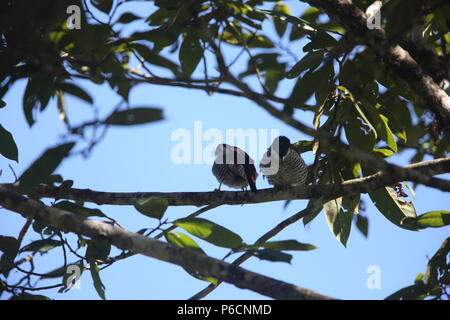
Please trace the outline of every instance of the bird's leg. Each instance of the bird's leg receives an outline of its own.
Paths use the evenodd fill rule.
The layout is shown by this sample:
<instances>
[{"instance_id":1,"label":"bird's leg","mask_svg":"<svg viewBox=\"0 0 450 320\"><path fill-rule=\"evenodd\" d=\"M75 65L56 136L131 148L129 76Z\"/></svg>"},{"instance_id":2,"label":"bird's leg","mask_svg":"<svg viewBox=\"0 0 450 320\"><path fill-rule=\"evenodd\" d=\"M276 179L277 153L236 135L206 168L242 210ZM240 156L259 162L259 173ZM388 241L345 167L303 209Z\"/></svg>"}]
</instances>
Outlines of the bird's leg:
<instances>
[{"instance_id":1,"label":"bird's leg","mask_svg":"<svg viewBox=\"0 0 450 320\"><path fill-rule=\"evenodd\" d=\"M219 188L214 189L215 192L220 192L221 190L220 189L223 182L224 181L221 181L218 187Z\"/></svg>"}]
</instances>

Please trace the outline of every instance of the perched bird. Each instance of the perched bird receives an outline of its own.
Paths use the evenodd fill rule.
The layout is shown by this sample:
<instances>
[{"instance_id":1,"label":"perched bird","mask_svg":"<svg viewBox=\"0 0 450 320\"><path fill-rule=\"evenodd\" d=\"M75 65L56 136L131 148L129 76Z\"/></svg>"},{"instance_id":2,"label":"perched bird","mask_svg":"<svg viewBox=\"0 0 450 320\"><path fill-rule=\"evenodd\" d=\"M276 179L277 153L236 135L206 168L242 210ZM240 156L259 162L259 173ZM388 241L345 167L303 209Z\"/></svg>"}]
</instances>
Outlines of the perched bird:
<instances>
[{"instance_id":1,"label":"perched bird","mask_svg":"<svg viewBox=\"0 0 450 320\"><path fill-rule=\"evenodd\" d=\"M264 154L260 164L260 168L263 174L268 180L268 182L276 188L279 189L283 187L286 189L294 185L305 184L307 177L307 167L304 161L298 152L293 148L289 139L284 136L280 136L275 138L272 144L266 153Z\"/></svg>"},{"instance_id":2,"label":"perched bird","mask_svg":"<svg viewBox=\"0 0 450 320\"><path fill-rule=\"evenodd\" d=\"M226 144L219 144L216 149L214 163L212 167L212 172L219 182L219 186L217 190L220 190L221 185L224 184L230 187L246 189L248 185L253 192L257 191L255 183L256 182L257 174L253 159L244 151L237 147Z\"/></svg>"}]
</instances>

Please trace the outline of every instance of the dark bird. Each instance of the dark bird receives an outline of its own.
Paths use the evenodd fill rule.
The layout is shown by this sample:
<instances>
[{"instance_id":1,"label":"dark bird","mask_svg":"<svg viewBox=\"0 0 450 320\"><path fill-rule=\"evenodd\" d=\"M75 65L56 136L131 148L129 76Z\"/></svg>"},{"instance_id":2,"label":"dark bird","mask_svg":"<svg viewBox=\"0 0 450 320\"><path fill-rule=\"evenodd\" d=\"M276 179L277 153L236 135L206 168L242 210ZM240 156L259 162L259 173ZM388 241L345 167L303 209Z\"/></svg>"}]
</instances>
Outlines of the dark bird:
<instances>
[{"instance_id":1,"label":"dark bird","mask_svg":"<svg viewBox=\"0 0 450 320\"><path fill-rule=\"evenodd\" d=\"M286 189L292 186L305 184L307 177L307 167L304 161L298 152L293 147L289 139L284 136L280 136L275 138L272 144L266 153L264 154L260 164L260 168L263 174L271 185L278 189L284 188Z\"/></svg>"},{"instance_id":2,"label":"dark bird","mask_svg":"<svg viewBox=\"0 0 450 320\"><path fill-rule=\"evenodd\" d=\"M219 186L217 190L220 190L221 185L224 184L233 188L241 188L245 191L248 185L253 192L257 191L255 183L256 182L257 174L253 159L244 151L237 147L226 144L219 144L216 149L214 163L212 167L212 172L219 182Z\"/></svg>"}]
</instances>

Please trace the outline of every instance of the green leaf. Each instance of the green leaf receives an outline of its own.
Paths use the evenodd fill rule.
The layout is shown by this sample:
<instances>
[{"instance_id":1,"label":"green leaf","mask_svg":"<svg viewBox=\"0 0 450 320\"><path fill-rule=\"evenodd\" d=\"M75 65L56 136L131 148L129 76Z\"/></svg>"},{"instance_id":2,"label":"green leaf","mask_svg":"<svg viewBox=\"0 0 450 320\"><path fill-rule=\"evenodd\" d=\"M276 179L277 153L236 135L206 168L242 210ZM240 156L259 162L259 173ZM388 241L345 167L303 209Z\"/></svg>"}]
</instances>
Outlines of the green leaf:
<instances>
[{"instance_id":1,"label":"green leaf","mask_svg":"<svg viewBox=\"0 0 450 320\"><path fill-rule=\"evenodd\" d=\"M71 142L52 148L46 150L42 156L38 159L23 173L19 179L19 185L18 190L21 192L29 192L40 183L45 182L48 178L56 169L65 157L67 157L70 151L76 143Z\"/></svg>"},{"instance_id":2,"label":"green leaf","mask_svg":"<svg viewBox=\"0 0 450 320\"><path fill-rule=\"evenodd\" d=\"M83 89L76 85L69 83L62 83L57 86L57 88L80 99L83 100L89 104L93 104L93 100L91 96Z\"/></svg>"},{"instance_id":3,"label":"green leaf","mask_svg":"<svg viewBox=\"0 0 450 320\"><path fill-rule=\"evenodd\" d=\"M109 254L111 249L111 245L109 242L97 240L91 240L88 242L88 246L86 252L86 259L91 260L106 260Z\"/></svg>"},{"instance_id":4,"label":"green leaf","mask_svg":"<svg viewBox=\"0 0 450 320\"><path fill-rule=\"evenodd\" d=\"M360 194L353 194L355 195L350 195L342 197L342 206L346 211L351 213L353 214L357 214L359 213L360 199Z\"/></svg>"},{"instance_id":5,"label":"green leaf","mask_svg":"<svg viewBox=\"0 0 450 320\"><path fill-rule=\"evenodd\" d=\"M157 52L144 45L136 43L134 43L129 46L133 48L142 56L142 57L145 61L151 64L165 68L170 70L174 75L178 75L179 74L179 70L178 65L157 53Z\"/></svg>"},{"instance_id":6,"label":"green leaf","mask_svg":"<svg viewBox=\"0 0 450 320\"><path fill-rule=\"evenodd\" d=\"M368 236L368 218L359 214L354 216L356 217L356 222L357 223L355 223L358 230L367 238Z\"/></svg>"},{"instance_id":7,"label":"green leaf","mask_svg":"<svg viewBox=\"0 0 450 320\"><path fill-rule=\"evenodd\" d=\"M281 241L273 241L267 242L257 245L257 247L261 247L266 249L279 250L288 250L303 251L307 251L316 249L317 247L313 245L305 243L298 242L297 240L283 240Z\"/></svg>"},{"instance_id":8,"label":"green leaf","mask_svg":"<svg viewBox=\"0 0 450 320\"><path fill-rule=\"evenodd\" d=\"M189 249L205 254L205 253L195 241L191 238L185 234L176 232L171 232L164 235L167 241L180 247Z\"/></svg>"},{"instance_id":9,"label":"green leaf","mask_svg":"<svg viewBox=\"0 0 450 320\"><path fill-rule=\"evenodd\" d=\"M1 98L0 101L0 108L4 108L6 106L6 102L4 102Z\"/></svg>"},{"instance_id":10,"label":"green leaf","mask_svg":"<svg viewBox=\"0 0 450 320\"><path fill-rule=\"evenodd\" d=\"M66 269L66 268L63 264L63 266L57 268L47 273L42 276L41 275L41 279L46 278L56 278L63 277Z\"/></svg>"},{"instance_id":11,"label":"green leaf","mask_svg":"<svg viewBox=\"0 0 450 320\"><path fill-rule=\"evenodd\" d=\"M193 32L189 32L184 39L181 45L179 53L179 59L181 64L182 70L184 75L188 77L193 73L200 61L203 56L203 49L201 45L200 40Z\"/></svg>"},{"instance_id":12,"label":"green leaf","mask_svg":"<svg viewBox=\"0 0 450 320\"><path fill-rule=\"evenodd\" d=\"M19 248L19 243L17 239L13 237L5 236L0 236L0 251L2 251L10 260L14 260L18 252Z\"/></svg>"},{"instance_id":13,"label":"green leaf","mask_svg":"<svg viewBox=\"0 0 450 320\"><path fill-rule=\"evenodd\" d=\"M373 151L380 154L385 157L389 157L393 155L394 153L392 150L388 149L381 148L383 149L375 149L377 148L373 149Z\"/></svg>"},{"instance_id":14,"label":"green leaf","mask_svg":"<svg viewBox=\"0 0 450 320\"><path fill-rule=\"evenodd\" d=\"M310 49L318 49L332 47L337 45L338 44L337 40L331 36L326 32L320 31L312 34L307 37L309 37L311 41L308 45L303 48L304 51L310 51Z\"/></svg>"},{"instance_id":15,"label":"green leaf","mask_svg":"<svg viewBox=\"0 0 450 320\"><path fill-rule=\"evenodd\" d=\"M285 112L291 113L294 108L301 108L305 103L313 94L316 88L316 84L314 81L313 72L306 72L304 76L298 79L292 91L290 96L287 100L284 107Z\"/></svg>"},{"instance_id":16,"label":"green leaf","mask_svg":"<svg viewBox=\"0 0 450 320\"><path fill-rule=\"evenodd\" d=\"M316 32L318 31L317 26L304 19L300 18L287 14L283 12L279 12L267 10L254 10L257 12L270 15L276 17L283 18L288 22L293 24L297 26L301 26L302 29L308 31L312 32Z\"/></svg>"},{"instance_id":17,"label":"green leaf","mask_svg":"<svg viewBox=\"0 0 450 320\"><path fill-rule=\"evenodd\" d=\"M358 104L359 103L355 103L353 104L356 110L359 115L370 128L372 133L373 133L375 139L377 139L377 133L375 129L375 128L369 120Z\"/></svg>"},{"instance_id":18,"label":"green leaf","mask_svg":"<svg viewBox=\"0 0 450 320\"><path fill-rule=\"evenodd\" d=\"M93 279L94 287L101 299L104 300L106 299L105 294L105 287L100 278L99 274L99 270L98 266L95 262L91 261L90 264L90 271L92 279Z\"/></svg>"},{"instance_id":19,"label":"green leaf","mask_svg":"<svg viewBox=\"0 0 450 320\"><path fill-rule=\"evenodd\" d=\"M201 218L183 218L175 221L174 224L182 228L191 234L213 244L217 246L234 249L239 247L243 245L242 238L235 233L215 223L205 219Z\"/></svg>"},{"instance_id":20,"label":"green leaf","mask_svg":"<svg viewBox=\"0 0 450 320\"><path fill-rule=\"evenodd\" d=\"M314 71L314 81L317 86L315 92L315 98L318 103L325 102L327 98L331 91L335 89L334 80L334 68L332 62L328 62L318 69L319 70Z\"/></svg>"},{"instance_id":21,"label":"green leaf","mask_svg":"<svg viewBox=\"0 0 450 320\"><path fill-rule=\"evenodd\" d=\"M322 210L322 207L320 207L314 212L312 212L302 219L303 220L303 224L306 228L306 225L312 221L315 217L317 217Z\"/></svg>"},{"instance_id":22,"label":"green leaf","mask_svg":"<svg viewBox=\"0 0 450 320\"><path fill-rule=\"evenodd\" d=\"M324 204L324 209L327 222L329 227L331 231L334 235L345 247L350 234L351 224L353 214L344 210L340 209L341 197L330 201Z\"/></svg>"},{"instance_id":23,"label":"green leaf","mask_svg":"<svg viewBox=\"0 0 450 320\"><path fill-rule=\"evenodd\" d=\"M411 202L407 202L403 199L399 199L397 194L393 187L387 186L389 187L384 187L371 192L369 192L369 196L379 211L389 220L396 225L402 228L410 230L416 229L402 223L403 219L408 217L412 218L416 218L416 211L414 206ZM363 171L366 176L375 173L363 167Z\"/></svg>"},{"instance_id":24,"label":"green leaf","mask_svg":"<svg viewBox=\"0 0 450 320\"><path fill-rule=\"evenodd\" d=\"M33 224L32 225L33 230L38 233L42 233L43 229L48 226L45 224L40 220L36 220L38 219L34 220Z\"/></svg>"},{"instance_id":25,"label":"green leaf","mask_svg":"<svg viewBox=\"0 0 450 320\"><path fill-rule=\"evenodd\" d=\"M13 138L12 134L8 131L0 124L0 154L9 159L18 162L18 151L17 146Z\"/></svg>"},{"instance_id":26,"label":"green leaf","mask_svg":"<svg viewBox=\"0 0 450 320\"><path fill-rule=\"evenodd\" d=\"M381 114L380 113L380 117L384 126L386 138L386 141L389 147L396 153L398 152L398 149L397 144L395 140L394 135L388 125L388 118Z\"/></svg>"},{"instance_id":27,"label":"green leaf","mask_svg":"<svg viewBox=\"0 0 450 320\"><path fill-rule=\"evenodd\" d=\"M163 216L168 207L168 203L167 199L163 198L149 198L145 199L141 199L136 201L134 205L136 209L136 210L145 215L152 218L161 219Z\"/></svg>"},{"instance_id":28,"label":"green leaf","mask_svg":"<svg viewBox=\"0 0 450 320\"><path fill-rule=\"evenodd\" d=\"M62 242L58 240L48 239L44 239L42 240L38 240L31 243L21 248L19 252L24 252L28 251L35 252L42 252L40 253L47 252L54 248L62 245Z\"/></svg>"},{"instance_id":29,"label":"green leaf","mask_svg":"<svg viewBox=\"0 0 450 320\"><path fill-rule=\"evenodd\" d=\"M130 12L125 12L125 13L121 15L117 22L123 24L127 24L136 20L141 19L141 17L137 16Z\"/></svg>"},{"instance_id":30,"label":"green leaf","mask_svg":"<svg viewBox=\"0 0 450 320\"><path fill-rule=\"evenodd\" d=\"M15 295L10 298L10 300L51 300L51 299L43 295L35 295L24 292L18 295Z\"/></svg>"},{"instance_id":31,"label":"green leaf","mask_svg":"<svg viewBox=\"0 0 450 320\"><path fill-rule=\"evenodd\" d=\"M101 210L97 209L87 208L72 202L64 200L66 201L64 201L59 202L52 206L56 208L57 208L77 214L86 217L95 216L99 217L103 217L105 216Z\"/></svg>"},{"instance_id":32,"label":"green leaf","mask_svg":"<svg viewBox=\"0 0 450 320\"><path fill-rule=\"evenodd\" d=\"M392 294L385 298L385 300L422 300L424 296L426 296L429 288L426 286L422 284L416 284L401 289Z\"/></svg>"},{"instance_id":33,"label":"green leaf","mask_svg":"<svg viewBox=\"0 0 450 320\"><path fill-rule=\"evenodd\" d=\"M162 110L158 108L140 107L125 110L112 113L108 118L103 121L103 123L111 125L136 125L148 123L158 121L163 119Z\"/></svg>"},{"instance_id":34,"label":"green leaf","mask_svg":"<svg viewBox=\"0 0 450 320\"><path fill-rule=\"evenodd\" d=\"M309 52L300 60L295 64L287 74L286 77L289 79L295 78L300 75L299 74L308 69L311 71L313 71L319 66L322 61L324 51L320 50L319 51L315 51Z\"/></svg>"},{"instance_id":35,"label":"green leaf","mask_svg":"<svg viewBox=\"0 0 450 320\"><path fill-rule=\"evenodd\" d=\"M286 31L287 25L285 17L278 17L274 16L273 19L275 29L279 37L282 37ZM283 14L290 15L290 11L288 6L282 2L277 2L274 7L273 10L274 12L278 12Z\"/></svg>"},{"instance_id":36,"label":"green leaf","mask_svg":"<svg viewBox=\"0 0 450 320\"><path fill-rule=\"evenodd\" d=\"M113 0L91 0L92 5L96 7L99 10L106 14L107 14L111 11L113 4Z\"/></svg>"},{"instance_id":37,"label":"green leaf","mask_svg":"<svg viewBox=\"0 0 450 320\"><path fill-rule=\"evenodd\" d=\"M415 228L420 229L431 227L436 228L442 227L450 224L450 211L442 210L436 211L431 211L421 215L415 218L408 217L403 219L402 224L408 225Z\"/></svg>"},{"instance_id":38,"label":"green leaf","mask_svg":"<svg viewBox=\"0 0 450 320\"><path fill-rule=\"evenodd\" d=\"M166 234L165 233L165 237L168 242L176 245L180 247L193 250L200 253L205 254L205 253L195 241L185 234L176 232L171 232ZM210 277L206 277L201 274L197 271L193 270L183 267L183 269L192 276L198 279L212 283L217 285L218 281L217 279Z\"/></svg>"},{"instance_id":39,"label":"green leaf","mask_svg":"<svg viewBox=\"0 0 450 320\"><path fill-rule=\"evenodd\" d=\"M368 135L362 126L361 120L353 118L347 122L344 126L345 132L346 137L350 145L364 151L371 151L375 143L375 139L373 134L368 133Z\"/></svg>"},{"instance_id":40,"label":"green leaf","mask_svg":"<svg viewBox=\"0 0 450 320\"><path fill-rule=\"evenodd\" d=\"M253 255L262 260L265 260L275 262L282 262L291 263L292 257L292 255L285 253L281 251L268 249L262 249L260 250L249 250Z\"/></svg>"}]
</instances>

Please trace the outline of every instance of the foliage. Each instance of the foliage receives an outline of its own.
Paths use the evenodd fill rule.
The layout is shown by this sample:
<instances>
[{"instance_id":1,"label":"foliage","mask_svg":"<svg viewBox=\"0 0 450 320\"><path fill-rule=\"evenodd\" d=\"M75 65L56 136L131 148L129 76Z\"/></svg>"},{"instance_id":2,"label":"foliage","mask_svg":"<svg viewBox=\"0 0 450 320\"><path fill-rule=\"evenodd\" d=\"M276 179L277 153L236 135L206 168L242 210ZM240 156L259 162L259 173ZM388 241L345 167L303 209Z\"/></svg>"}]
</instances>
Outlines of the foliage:
<instances>
[{"instance_id":1,"label":"foliage","mask_svg":"<svg viewBox=\"0 0 450 320\"><path fill-rule=\"evenodd\" d=\"M274 1L252 0L245 1L215 0L211 1L183 0L153 1L154 11L148 16L141 17L125 10L128 1L98 0L85 1L17 0L0 2L0 108L12 108L1 99L18 80L26 79L27 83L23 95L23 112L30 127L34 125L42 111L55 99L60 117L67 127L68 142L48 149L18 179L18 193L33 194L41 183L57 184L68 192L74 182L53 174L63 160L79 152L89 152L98 141L92 140L84 150L81 146L89 127L130 126L162 121L164 117L161 109L153 106L130 106L128 102L133 85L140 83L189 87L198 82L198 89L213 92L230 78L214 71L200 71L201 66L211 66L220 61L213 43L238 51L244 70L237 70L232 57L226 57L227 67L241 81L255 81L262 89L256 93L269 101L277 102L285 117L291 118L297 109L314 114L314 128L331 136L341 138L353 148L366 153L382 161L407 150L413 152L411 164L427 158L443 158L450 149L450 139L431 115L418 95L375 54L374 50L357 39L337 21L328 19L324 12L312 6L298 17L291 14L288 4ZM414 40L437 57L436 65L448 65L450 48L448 29L450 6L437 1L415 2L404 11L400 1L392 0L383 10L383 28L389 41ZM315 249L312 245L287 240L249 245L244 243L241 236L211 221L200 218L183 218L170 223L162 220L168 204L165 198L136 200L134 206L142 214L159 220L159 226L147 235L167 224L180 227L192 235L217 246L250 253L261 259L289 262L292 256L282 251ZM325 185L368 176L378 170L360 159L348 157L334 145L324 143L316 137L311 141L302 141L303 151L314 151L316 158L310 182ZM396 226L409 230L449 225L448 212L440 210L417 216L413 202L405 200L404 183L369 192L369 197L379 211ZM104 120L94 119L74 128L67 114L66 94L76 97L88 105L95 105L95 96L83 89L81 80L100 85L106 83L123 101ZM349 237L353 220L361 232L367 236L368 220L362 213L360 194L330 200L323 207L331 233L345 246ZM1 236L0 249L3 253L0 268L5 278L10 270L9 262L22 252L45 252L68 245L60 231L35 220L33 230L44 238L19 248L18 239ZM75 253L87 247L86 253L79 256L84 267L90 270L96 289L101 298L105 299L105 287L99 276L101 264L114 262L109 256L110 247L103 242L79 236ZM415 285L395 294L391 298L423 297L425 286L429 295L441 281L448 281L448 273L439 278L428 275L416 281ZM0 154L10 160L19 161L20 154L11 132L0 123ZM111 220L99 209L88 208L82 203L68 201L63 198L53 206L86 217L96 217ZM166 240L181 247L204 253L198 244L184 233L164 232ZM81 29L70 29L67 10L71 4L81 8ZM144 23L146 29L127 35L122 31L134 22ZM434 79L449 79L448 68L435 68L440 71L432 75ZM193 277L217 284L217 280L185 268ZM293 89L284 99L277 96L280 87L285 85ZM132 63L140 62L148 75L132 68ZM372 1L359 0L354 3L364 10ZM290 50L299 43L304 43L301 53ZM304 220L307 224L318 212Z\"/></svg>"}]
</instances>

